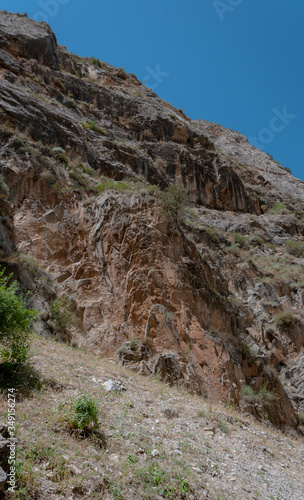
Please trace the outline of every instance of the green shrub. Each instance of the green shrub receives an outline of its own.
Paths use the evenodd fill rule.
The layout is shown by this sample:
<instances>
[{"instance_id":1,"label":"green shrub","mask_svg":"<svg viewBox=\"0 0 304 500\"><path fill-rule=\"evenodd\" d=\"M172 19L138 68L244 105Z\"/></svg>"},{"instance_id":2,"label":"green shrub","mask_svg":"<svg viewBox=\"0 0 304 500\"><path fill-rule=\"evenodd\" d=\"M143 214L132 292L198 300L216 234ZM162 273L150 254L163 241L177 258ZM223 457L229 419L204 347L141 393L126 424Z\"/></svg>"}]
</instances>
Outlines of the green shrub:
<instances>
[{"instance_id":1,"label":"green shrub","mask_svg":"<svg viewBox=\"0 0 304 500\"><path fill-rule=\"evenodd\" d=\"M235 232L234 234L233 232L234 243L237 244L242 247L246 246L246 237L243 235L237 232Z\"/></svg>"},{"instance_id":2,"label":"green shrub","mask_svg":"<svg viewBox=\"0 0 304 500\"><path fill-rule=\"evenodd\" d=\"M71 431L78 430L86 432L99 429L98 416L99 410L95 399L88 395L84 395L70 401L69 407L67 412L65 412L62 419L67 426Z\"/></svg>"},{"instance_id":3,"label":"green shrub","mask_svg":"<svg viewBox=\"0 0 304 500\"><path fill-rule=\"evenodd\" d=\"M292 171L289 167L282 166L280 167L289 173L292 174Z\"/></svg>"},{"instance_id":4,"label":"green shrub","mask_svg":"<svg viewBox=\"0 0 304 500\"><path fill-rule=\"evenodd\" d=\"M287 249L288 253L297 257L301 257L304 256L304 243L300 241L294 240L287 240L285 243L286 251Z\"/></svg>"},{"instance_id":5,"label":"green shrub","mask_svg":"<svg viewBox=\"0 0 304 500\"><path fill-rule=\"evenodd\" d=\"M288 214L289 212L289 211L284 203L275 203L271 209L270 209L268 213L273 215L278 214Z\"/></svg>"},{"instance_id":6,"label":"green shrub","mask_svg":"<svg viewBox=\"0 0 304 500\"><path fill-rule=\"evenodd\" d=\"M291 311L287 311L285 312L281 312L277 314L274 318L274 322L276 326L282 329L289 329L293 327L298 323L298 319L296 315L292 312Z\"/></svg>"},{"instance_id":7,"label":"green shrub","mask_svg":"<svg viewBox=\"0 0 304 500\"><path fill-rule=\"evenodd\" d=\"M84 128L94 131L103 135L106 136L108 135L107 131L97 126L93 120L89 122L84 122L83 124Z\"/></svg>"},{"instance_id":8,"label":"green shrub","mask_svg":"<svg viewBox=\"0 0 304 500\"><path fill-rule=\"evenodd\" d=\"M18 364L24 363L28 360L30 345L30 339L32 331L32 324L37 316L37 311L27 308L27 299L18 294L19 290L18 283L15 281L9 283L11 276L7 277L3 276L4 269L0 270L0 343L2 347L1 356L5 362Z\"/></svg>"},{"instance_id":9,"label":"green shrub","mask_svg":"<svg viewBox=\"0 0 304 500\"><path fill-rule=\"evenodd\" d=\"M84 172L84 173L89 175L93 177L97 177L98 175L97 171L93 169L93 168L88 165L85 165L80 162L75 166L80 170Z\"/></svg>"},{"instance_id":10,"label":"green shrub","mask_svg":"<svg viewBox=\"0 0 304 500\"><path fill-rule=\"evenodd\" d=\"M95 66L96 68L98 67L102 67L102 65L101 61L97 58L92 57L91 60L91 64Z\"/></svg>"},{"instance_id":11,"label":"green shrub","mask_svg":"<svg viewBox=\"0 0 304 500\"><path fill-rule=\"evenodd\" d=\"M53 330L57 338L63 341L70 341L71 337L70 333L70 329L75 323L76 319L74 314L71 310L71 305L68 299L63 297L57 299L53 301L50 307L51 319L49 322L49 324Z\"/></svg>"},{"instance_id":12,"label":"green shrub","mask_svg":"<svg viewBox=\"0 0 304 500\"><path fill-rule=\"evenodd\" d=\"M278 400L278 396L270 391L269 391L264 387L259 390L260 391L255 392L251 386L246 385L242 387L241 393L243 397L244 398L248 401L251 402L272 401L276 401Z\"/></svg>"},{"instance_id":13,"label":"green shrub","mask_svg":"<svg viewBox=\"0 0 304 500\"><path fill-rule=\"evenodd\" d=\"M68 166L69 162L69 160L65 150L60 147L54 147L51 152L51 156L52 156L57 160L63 165L66 167Z\"/></svg>"},{"instance_id":14,"label":"green shrub","mask_svg":"<svg viewBox=\"0 0 304 500\"><path fill-rule=\"evenodd\" d=\"M175 184L173 184L164 191L161 195L161 197L166 209L166 211L175 221L180 221L185 212L185 208L188 201L188 197L186 192L183 187Z\"/></svg>"}]
</instances>

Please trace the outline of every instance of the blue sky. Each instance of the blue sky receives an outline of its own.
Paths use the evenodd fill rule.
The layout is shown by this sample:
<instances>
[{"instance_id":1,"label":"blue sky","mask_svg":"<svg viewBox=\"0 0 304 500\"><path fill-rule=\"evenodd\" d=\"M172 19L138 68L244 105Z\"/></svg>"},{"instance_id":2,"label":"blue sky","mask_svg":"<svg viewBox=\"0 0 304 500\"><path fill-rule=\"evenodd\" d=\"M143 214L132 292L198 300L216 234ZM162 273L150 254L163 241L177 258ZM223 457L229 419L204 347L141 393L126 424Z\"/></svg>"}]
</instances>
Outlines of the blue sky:
<instances>
[{"instance_id":1,"label":"blue sky","mask_svg":"<svg viewBox=\"0 0 304 500\"><path fill-rule=\"evenodd\" d=\"M294 175L304 180L304 151L303 147L304 117L304 0L85 0L2 0L0 8L15 12L27 12L30 17L47 21L55 32L59 43L66 46L69 50L82 56L93 56L134 73L161 97L184 111L191 119L199 118L211 121L241 132L255 144L293 171Z\"/></svg>"}]
</instances>

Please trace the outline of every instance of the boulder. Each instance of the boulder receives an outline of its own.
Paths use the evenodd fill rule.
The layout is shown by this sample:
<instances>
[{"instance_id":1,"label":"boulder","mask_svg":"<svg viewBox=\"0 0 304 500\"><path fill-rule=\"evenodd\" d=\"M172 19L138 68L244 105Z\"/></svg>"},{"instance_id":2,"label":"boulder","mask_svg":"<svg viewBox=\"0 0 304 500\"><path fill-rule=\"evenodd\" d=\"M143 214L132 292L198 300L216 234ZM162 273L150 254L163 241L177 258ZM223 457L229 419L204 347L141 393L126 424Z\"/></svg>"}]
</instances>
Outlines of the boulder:
<instances>
[{"instance_id":1,"label":"boulder","mask_svg":"<svg viewBox=\"0 0 304 500\"><path fill-rule=\"evenodd\" d=\"M40 23L27 18L27 17L16 14L8 13L2 11L0 14L0 48L5 50L15 57L23 57L31 59L35 59L40 63L55 69L58 67L57 41L55 35L49 26L45 23Z\"/></svg>"}]
</instances>

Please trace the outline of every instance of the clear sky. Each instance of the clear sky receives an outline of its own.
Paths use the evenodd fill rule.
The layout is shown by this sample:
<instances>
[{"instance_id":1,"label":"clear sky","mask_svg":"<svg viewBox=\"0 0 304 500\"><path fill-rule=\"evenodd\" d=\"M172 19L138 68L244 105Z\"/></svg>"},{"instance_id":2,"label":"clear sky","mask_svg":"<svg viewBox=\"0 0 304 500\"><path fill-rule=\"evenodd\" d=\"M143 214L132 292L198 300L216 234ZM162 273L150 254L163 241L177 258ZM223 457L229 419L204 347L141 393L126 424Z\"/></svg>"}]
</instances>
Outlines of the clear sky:
<instances>
[{"instance_id":1,"label":"clear sky","mask_svg":"<svg viewBox=\"0 0 304 500\"><path fill-rule=\"evenodd\" d=\"M69 50L82 56L93 56L134 73L161 97L184 111L191 119L199 118L215 122L244 134L251 142L270 154L283 165L292 169L294 175L304 180L304 96L304 0L296 0L15 0L1 0L1 8L15 12L27 12L30 17L47 21L55 32L59 43L66 46Z\"/></svg>"}]
</instances>

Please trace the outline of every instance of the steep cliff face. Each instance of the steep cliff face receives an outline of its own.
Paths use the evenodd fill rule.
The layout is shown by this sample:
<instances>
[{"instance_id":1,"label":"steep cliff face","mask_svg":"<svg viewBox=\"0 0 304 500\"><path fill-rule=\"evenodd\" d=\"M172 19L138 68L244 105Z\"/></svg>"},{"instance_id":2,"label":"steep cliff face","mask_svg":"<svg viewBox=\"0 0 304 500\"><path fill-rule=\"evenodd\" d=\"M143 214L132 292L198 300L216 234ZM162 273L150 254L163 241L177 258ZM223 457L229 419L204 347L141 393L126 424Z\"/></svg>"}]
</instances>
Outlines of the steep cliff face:
<instances>
[{"instance_id":1,"label":"steep cliff face","mask_svg":"<svg viewBox=\"0 0 304 500\"><path fill-rule=\"evenodd\" d=\"M57 45L55 36L47 25L20 16L1 12L0 17L0 117L1 220L0 227L1 264L14 271L24 288L35 291L34 305L44 312L36 328L44 335L51 335L51 305L56 295L69 297L79 320L72 333L74 342L88 345L102 356L114 355L120 347L119 359L144 373L159 373L167 380L186 384L191 390L244 405L259 416L266 416L276 424L298 425L304 413L303 363L304 211L304 183L296 179L266 154L251 146L242 135L204 121L192 121L141 84L135 76L94 59L79 58ZM168 214L162 193L175 183L188 192L189 207L184 210L181 203L179 218ZM243 386L251 386L255 392L251 398L242 393Z\"/></svg>"}]
</instances>

